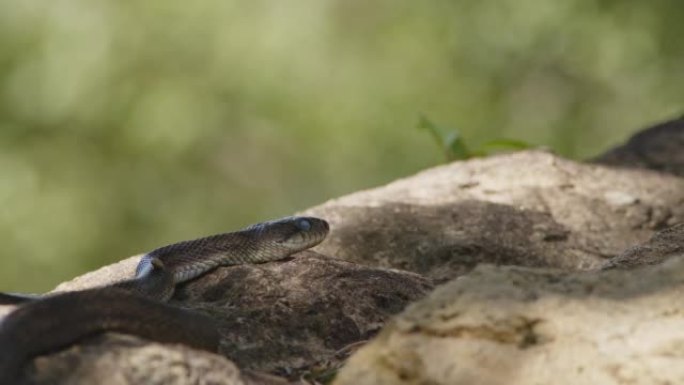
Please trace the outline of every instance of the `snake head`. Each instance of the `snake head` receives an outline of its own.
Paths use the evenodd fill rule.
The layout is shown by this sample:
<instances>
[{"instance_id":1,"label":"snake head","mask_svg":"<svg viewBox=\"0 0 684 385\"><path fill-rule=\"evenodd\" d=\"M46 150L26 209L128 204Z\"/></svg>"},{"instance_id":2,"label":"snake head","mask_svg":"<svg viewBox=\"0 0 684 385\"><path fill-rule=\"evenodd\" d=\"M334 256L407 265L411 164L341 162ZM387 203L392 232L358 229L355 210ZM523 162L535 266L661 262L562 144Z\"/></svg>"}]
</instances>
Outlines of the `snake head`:
<instances>
[{"instance_id":1,"label":"snake head","mask_svg":"<svg viewBox=\"0 0 684 385\"><path fill-rule=\"evenodd\" d=\"M284 249L290 253L305 250L318 244L326 238L330 228L328 223L323 219L312 217L305 217L295 216L258 224L251 227L250 230L256 230L259 238L264 242L272 242L274 246L280 249Z\"/></svg>"}]
</instances>

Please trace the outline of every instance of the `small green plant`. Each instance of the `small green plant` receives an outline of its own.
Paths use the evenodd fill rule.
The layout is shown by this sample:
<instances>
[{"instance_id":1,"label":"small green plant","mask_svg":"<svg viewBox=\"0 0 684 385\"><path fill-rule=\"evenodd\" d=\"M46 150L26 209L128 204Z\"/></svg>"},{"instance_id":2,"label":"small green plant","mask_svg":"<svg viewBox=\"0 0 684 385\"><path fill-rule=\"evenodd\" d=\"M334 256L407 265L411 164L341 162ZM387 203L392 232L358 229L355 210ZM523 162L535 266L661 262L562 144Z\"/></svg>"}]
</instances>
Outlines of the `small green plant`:
<instances>
[{"instance_id":1,"label":"small green plant","mask_svg":"<svg viewBox=\"0 0 684 385\"><path fill-rule=\"evenodd\" d=\"M511 139L498 139L485 142L476 149L472 149L465 141L458 129L447 127L439 126L434 123L425 116L421 114L417 128L428 131L442 151L447 162L484 156L503 151L517 151L527 149L534 147L533 145L523 141Z\"/></svg>"}]
</instances>

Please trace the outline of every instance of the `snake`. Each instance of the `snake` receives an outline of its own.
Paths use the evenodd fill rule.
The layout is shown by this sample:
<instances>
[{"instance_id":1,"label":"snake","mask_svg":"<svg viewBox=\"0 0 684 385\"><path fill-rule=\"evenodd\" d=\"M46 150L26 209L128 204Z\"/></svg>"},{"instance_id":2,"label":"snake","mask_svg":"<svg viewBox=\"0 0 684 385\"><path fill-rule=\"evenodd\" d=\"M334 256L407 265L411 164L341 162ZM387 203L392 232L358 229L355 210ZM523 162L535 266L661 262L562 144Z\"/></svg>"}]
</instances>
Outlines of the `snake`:
<instances>
[{"instance_id":1,"label":"snake","mask_svg":"<svg viewBox=\"0 0 684 385\"><path fill-rule=\"evenodd\" d=\"M217 352L220 338L216 321L209 316L174 307L166 303L173 295L178 284L190 281L220 266L261 263L282 260L297 252L311 248L324 240L329 232L329 225L325 220L313 217L295 216L256 224L240 230L162 246L143 255L138 264L133 278L108 285L84 290L42 295L28 295L0 293L0 303L18 304L18 308L0 321L0 385L18 383L27 365L33 358L63 349L88 337L110 331L125 333L162 343L182 344L196 349Z\"/></svg>"}]
</instances>

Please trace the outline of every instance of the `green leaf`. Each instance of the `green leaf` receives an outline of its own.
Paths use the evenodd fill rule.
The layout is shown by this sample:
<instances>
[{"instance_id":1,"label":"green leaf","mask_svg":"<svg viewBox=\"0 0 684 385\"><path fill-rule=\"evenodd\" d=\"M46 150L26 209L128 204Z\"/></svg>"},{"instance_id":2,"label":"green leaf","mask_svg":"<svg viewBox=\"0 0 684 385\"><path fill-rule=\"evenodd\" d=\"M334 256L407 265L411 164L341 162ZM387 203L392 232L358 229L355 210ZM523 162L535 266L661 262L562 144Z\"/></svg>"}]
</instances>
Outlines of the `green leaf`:
<instances>
[{"instance_id":1,"label":"green leaf","mask_svg":"<svg viewBox=\"0 0 684 385\"><path fill-rule=\"evenodd\" d=\"M535 145L519 140L503 138L489 141L476 148L472 149L467 145L465 140L459 130L436 125L424 115L421 115L417 127L428 131L442 151L445 157L446 161L462 160L477 157L482 157L503 151L518 151L536 147Z\"/></svg>"},{"instance_id":2,"label":"green leaf","mask_svg":"<svg viewBox=\"0 0 684 385\"><path fill-rule=\"evenodd\" d=\"M537 147L530 143L518 140L512 139L503 139L498 139L486 142L481 146L481 150L486 153L490 153L499 151L503 150L518 151L532 148Z\"/></svg>"},{"instance_id":3,"label":"green leaf","mask_svg":"<svg viewBox=\"0 0 684 385\"><path fill-rule=\"evenodd\" d=\"M425 115L421 115L417 128L427 130L431 135L444 154L447 161L459 160L466 159L472 156L459 131L455 129L451 129L438 126L428 119Z\"/></svg>"},{"instance_id":4,"label":"green leaf","mask_svg":"<svg viewBox=\"0 0 684 385\"><path fill-rule=\"evenodd\" d=\"M446 135L444 144L448 160L461 160L470 158L472 155L459 132L455 130Z\"/></svg>"}]
</instances>

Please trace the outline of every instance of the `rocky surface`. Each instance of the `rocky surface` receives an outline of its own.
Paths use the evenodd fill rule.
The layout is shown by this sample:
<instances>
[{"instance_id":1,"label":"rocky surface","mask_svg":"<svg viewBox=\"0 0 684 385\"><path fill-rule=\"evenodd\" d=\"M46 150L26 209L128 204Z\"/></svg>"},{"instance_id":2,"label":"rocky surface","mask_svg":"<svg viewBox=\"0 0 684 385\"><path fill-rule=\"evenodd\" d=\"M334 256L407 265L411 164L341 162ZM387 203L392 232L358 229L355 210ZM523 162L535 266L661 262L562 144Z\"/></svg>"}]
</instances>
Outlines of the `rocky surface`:
<instances>
[{"instance_id":1,"label":"rocky surface","mask_svg":"<svg viewBox=\"0 0 684 385\"><path fill-rule=\"evenodd\" d=\"M678 384L684 382L684 344L684 314L680 300L684 293L684 254L663 264L637 269L571 273L555 270L483 265L466 275L437 288L430 296L414 304L392 321L375 340L358 351L338 375L334 385L411 384L527 385L532 384Z\"/></svg>"},{"instance_id":2,"label":"rocky surface","mask_svg":"<svg viewBox=\"0 0 684 385\"><path fill-rule=\"evenodd\" d=\"M235 365L219 356L206 352L193 350L180 345L163 345L144 341L134 337L110 333L106 336L97 337L53 355L37 358L34 362L34 368L30 375L31 383L45 385L54 384L57 378L60 384L96 384L119 385L139 384L162 385L172 384L176 385L187 384L245 385L253 384L248 377L244 377Z\"/></svg>"},{"instance_id":3,"label":"rocky surface","mask_svg":"<svg viewBox=\"0 0 684 385\"><path fill-rule=\"evenodd\" d=\"M286 375L337 366L340 362L338 354L357 342L368 340L378 332L389 317L401 311L408 303L423 297L432 287L428 280L416 274L394 270L373 268L333 259L311 252L304 252L291 261L259 265L244 265L216 270L205 278L181 287L174 302L188 304L186 307L214 315L219 308L224 311L217 315L222 336L221 352L241 367Z\"/></svg>"},{"instance_id":4,"label":"rocky surface","mask_svg":"<svg viewBox=\"0 0 684 385\"><path fill-rule=\"evenodd\" d=\"M508 264L535 267L555 267L574 270L596 269L629 246L645 241L656 231L684 221L684 179L647 170L618 169L570 161L546 152L530 151L451 164L431 169L379 188L349 195L310 209L305 213L326 218L333 228L328 240L317 248L321 253L368 265L399 268L423 274L440 282L459 276L479 263Z\"/></svg>"},{"instance_id":5,"label":"rocky surface","mask_svg":"<svg viewBox=\"0 0 684 385\"><path fill-rule=\"evenodd\" d=\"M620 167L651 169L684 177L684 115L680 118L653 126L634 135L624 144L608 151L595 159L596 163Z\"/></svg>"},{"instance_id":6,"label":"rocky surface","mask_svg":"<svg viewBox=\"0 0 684 385\"><path fill-rule=\"evenodd\" d=\"M434 168L376 189L355 193L306 210L307 214L323 217L331 223L331 233L324 243L287 261L220 268L179 288L170 304L213 316L220 326L220 354L195 351L184 346L164 345L114 333L93 337L60 352L35 359L25 370L32 384L295 384L328 383L350 354L354 354L334 381L338 384L574 384L683 383L684 334L678 300L684 292L684 180L680 178L683 149L681 119L650 129L590 164L574 162L546 152L530 151L460 162ZM133 257L90 273L59 286L56 291L85 289L132 277L139 257Z\"/></svg>"},{"instance_id":7,"label":"rocky surface","mask_svg":"<svg viewBox=\"0 0 684 385\"><path fill-rule=\"evenodd\" d=\"M113 334L98 338L57 354L38 360L27 371L34 384L49 384L58 377L65 383L91 383L103 373L113 373L95 382L102 385L134 384L207 384L278 383L303 376L323 377L340 366L356 344L372 338L391 316L402 310L407 304L424 296L432 287L429 280L410 272L369 267L326 257L313 252L303 252L286 261L254 265L245 265L220 268L195 281L179 287L170 304L206 314L218 320L221 339L220 355L197 351L181 346L166 346L127 336L126 343L121 343L121 337ZM139 257L134 257L90 273L59 286L58 291L77 290L114 282L132 276ZM237 370L233 362L248 373ZM266 372L283 377L268 377Z\"/></svg>"},{"instance_id":8,"label":"rocky surface","mask_svg":"<svg viewBox=\"0 0 684 385\"><path fill-rule=\"evenodd\" d=\"M666 260L684 254L684 222L656 233L648 242L629 248L617 256L607 261L602 267L603 269L622 268L631 268L646 265L653 265L661 263Z\"/></svg>"}]
</instances>

